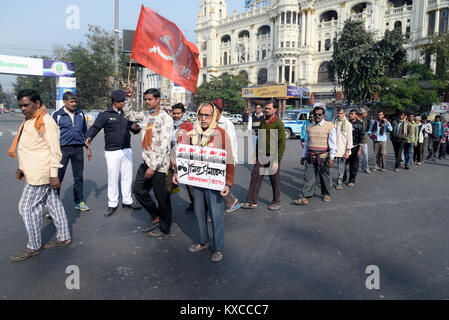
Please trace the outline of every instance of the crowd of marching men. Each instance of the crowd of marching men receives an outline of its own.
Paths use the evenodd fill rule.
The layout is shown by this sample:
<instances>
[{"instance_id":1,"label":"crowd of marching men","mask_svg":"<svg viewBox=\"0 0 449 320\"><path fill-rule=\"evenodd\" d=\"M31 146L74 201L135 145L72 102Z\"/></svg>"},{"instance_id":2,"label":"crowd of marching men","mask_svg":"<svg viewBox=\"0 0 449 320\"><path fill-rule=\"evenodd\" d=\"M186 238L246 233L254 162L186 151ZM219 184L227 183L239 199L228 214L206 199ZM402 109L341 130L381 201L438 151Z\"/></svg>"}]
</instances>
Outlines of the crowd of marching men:
<instances>
[{"instance_id":1,"label":"crowd of marching men","mask_svg":"<svg viewBox=\"0 0 449 320\"><path fill-rule=\"evenodd\" d=\"M76 96L71 91L64 94L64 107L50 116L42 105L39 93L30 89L21 90L17 96L20 109L26 115L8 152L12 158L18 157L17 180L26 182L18 207L28 234L27 248L13 255L11 261L22 261L41 253L41 224L45 207L57 230L56 240L45 244L46 249L70 246L71 240L65 210L59 197L60 189L69 161L71 162L74 181L73 192L75 209L84 212L90 209L85 203L83 188L84 150L89 162L92 158L91 144L99 132L103 129L106 165L108 178L108 205L104 216L109 217L118 210L121 195L122 207L131 210L145 209L151 217L150 224L143 229L151 238L164 239L170 232L172 221L171 195L179 191L179 181L175 152L178 144L212 148L226 151L224 187L220 189L185 184L191 202L186 212L194 215L198 233L198 240L188 248L188 252L195 253L208 249L212 251L211 262L219 262L223 260L224 237L224 215L240 208L256 210L258 206L259 192L265 175L269 176L273 192L273 200L267 208L272 211L280 211L280 169L286 145L285 130L274 101L256 106L247 134L256 146L251 162L253 166L246 202L241 203L232 193L235 167L237 163L237 137L233 123L222 115L222 109L211 102L204 102L198 107L195 123L190 121L182 104L176 104L168 110L160 106L161 95L157 89L146 89L144 96L147 112L134 112L132 103L133 89L127 85L126 90L112 91L110 107L99 115L89 129L83 112L76 107ZM422 165L427 148L427 159L445 158L449 128L447 122L442 123L439 115L430 123L426 117L399 112L397 121L389 122L380 110L376 119L368 121L366 109L351 109L348 116L343 108L337 109L337 117L332 121L325 121L325 109L318 106L312 110L301 134L301 164L305 167L303 188L293 205L307 205L312 197L316 186L320 187L323 202L331 202L331 187L341 191L345 182L349 188L355 187L360 159L363 172L370 173L368 162L368 139L373 139L375 164L373 171L386 171L387 140L389 135L395 151L395 172L401 168L410 169L413 164ZM133 160L131 146L131 134L141 133L141 149L142 161L133 180ZM212 236L208 235L208 220L212 222ZM153 189L156 201L149 195ZM138 203L133 202L133 194Z\"/></svg>"}]
</instances>

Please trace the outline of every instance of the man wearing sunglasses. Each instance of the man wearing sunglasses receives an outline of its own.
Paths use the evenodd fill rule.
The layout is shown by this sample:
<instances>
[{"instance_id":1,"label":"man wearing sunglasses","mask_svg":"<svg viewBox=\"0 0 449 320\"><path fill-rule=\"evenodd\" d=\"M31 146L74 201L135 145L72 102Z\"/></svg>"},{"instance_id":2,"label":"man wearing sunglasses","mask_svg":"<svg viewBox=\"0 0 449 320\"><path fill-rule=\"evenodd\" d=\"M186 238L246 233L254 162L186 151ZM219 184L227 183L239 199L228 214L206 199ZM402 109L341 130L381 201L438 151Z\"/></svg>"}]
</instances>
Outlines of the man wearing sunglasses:
<instances>
[{"instance_id":1,"label":"man wearing sunglasses","mask_svg":"<svg viewBox=\"0 0 449 320\"><path fill-rule=\"evenodd\" d=\"M334 159L337 152L337 143L336 130L333 124L325 120L325 112L324 108L318 106L313 109L314 119L314 123L307 128L307 139L305 142L301 157L301 164L305 165L304 184L301 197L292 203L299 205L304 205L308 204L309 200L313 195L316 183L316 175L319 175L321 182L321 192L324 202L328 202L331 200L330 195L330 182L331 184L330 169L334 164Z\"/></svg>"}]
</instances>

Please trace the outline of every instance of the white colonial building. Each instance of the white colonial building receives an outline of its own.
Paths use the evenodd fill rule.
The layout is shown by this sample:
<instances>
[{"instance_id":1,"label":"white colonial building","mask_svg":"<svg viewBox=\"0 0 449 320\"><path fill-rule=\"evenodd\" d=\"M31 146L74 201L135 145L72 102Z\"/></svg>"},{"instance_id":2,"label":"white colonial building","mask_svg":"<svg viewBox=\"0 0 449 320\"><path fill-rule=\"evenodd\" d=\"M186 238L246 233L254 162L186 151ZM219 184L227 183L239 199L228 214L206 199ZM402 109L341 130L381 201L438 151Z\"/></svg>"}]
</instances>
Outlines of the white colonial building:
<instances>
[{"instance_id":1,"label":"white colonial building","mask_svg":"<svg viewBox=\"0 0 449 320\"><path fill-rule=\"evenodd\" d=\"M367 30L374 32L380 38L388 30L399 28L411 40L408 46L408 55L410 60L421 59L419 48L427 36L436 32L447 32L448 26L449 0L287 0L274 0L262 7L254 5L244 13L228 15L226 0L203 0L200 7L196 29L197 44L200 52L201 69L198 84L225 73L232 74L241 74L247 77L251 86L257 86L273 84L284 84L309 87L313 93L314 99L320 101L333 100L338 89L329 80L327 72L327 64L332 55L334 41L348 19L364 21Z\"/></svg>"}]
</instances>

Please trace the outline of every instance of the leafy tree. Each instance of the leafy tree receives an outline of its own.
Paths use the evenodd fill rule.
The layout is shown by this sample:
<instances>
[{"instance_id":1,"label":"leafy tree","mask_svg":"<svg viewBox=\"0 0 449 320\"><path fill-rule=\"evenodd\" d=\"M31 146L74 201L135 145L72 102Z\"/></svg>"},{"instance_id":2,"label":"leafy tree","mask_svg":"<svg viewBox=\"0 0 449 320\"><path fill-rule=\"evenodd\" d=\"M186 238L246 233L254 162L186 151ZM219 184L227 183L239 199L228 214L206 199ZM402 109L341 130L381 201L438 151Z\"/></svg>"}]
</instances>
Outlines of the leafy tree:
<instances>
[{"instance_id":1,"label":"leafy tree","mask_svg":"<svg viewBox=\"0 0 449 320\"><path fill-rule=\"evenodd\" d=\"M213 77L209 82L203 82L197 89L195 99L200 103L204 101L210 101L222 98L224 103L224 110L232 112L240 112L245 107L246 103L241 97L241 89L247 85L248 81L245 77L238 75L233 75L225 74L217 77Z\"/></svg>"},{"instance_id":2,"label":"leafy tree","mask_svg":"<svg viewBox=\"0 0 449 320\"><path fill-rule=\"evenodd\" d=\"M382 79L386 76L390 76L398 73L406 59L406 52L403 47L405 40L400 31L387 31L382 40L376 42L372 33L366 32L362 21L353 21L347 20L340 37L335 44L335 48L332 59L329 65L329 74L332 79L336 79L343 88L346 102L351 103L361 103L372 100L375 95L380 91Z\"/></svg>"},{"instance_id":3,"label":"leafy tree","mask_svg":"<svg viewBox=\"0 0 449 320\"><path fill-rule=\"evenodd\" d=\"M449 34L445 33L433 35L429 39L429 44L425 45L421 53L426 56L433 56L435 60L436 64L435 77L441 80L448 82L449 80Z\"/></svg>"},{"instance_id":4,"label":"leafy tree","mask_svg":"<svg viewBox=\"0 0 449 320\"><path fill-rule=\"evenodd\" d=\"M381 88L380 95L381 105L404 111L419 111L421 112L429 110L433 103L441 102L437 90L431 90L422 88L420 85L419 77L415 75L412 77L404 79L395 79L383 78L381 81Z\"/></svg>"}]
</instances>

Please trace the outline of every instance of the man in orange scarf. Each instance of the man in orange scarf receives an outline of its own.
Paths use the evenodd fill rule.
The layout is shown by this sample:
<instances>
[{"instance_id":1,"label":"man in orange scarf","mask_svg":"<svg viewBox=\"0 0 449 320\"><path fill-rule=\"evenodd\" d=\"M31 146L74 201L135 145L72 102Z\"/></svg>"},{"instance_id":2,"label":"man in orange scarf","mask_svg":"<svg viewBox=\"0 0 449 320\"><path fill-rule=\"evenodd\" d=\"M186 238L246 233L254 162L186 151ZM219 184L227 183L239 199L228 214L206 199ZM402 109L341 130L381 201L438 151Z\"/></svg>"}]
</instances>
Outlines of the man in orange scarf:
<instances>
[{"instance_id":1,"label":"man in orange scarf","mask_svg":"<svg viewBox=\"0 0 449 320\"><path fill-rule=\"evenodd\" d=\"M70 245L71 239L66 214L57 192L60 185L58 177L58 169L63 166L60 163L62 156L59 143L59 130L54 120L47 113L45 107L41 106L41 96L35 91L30 89L20 90L17 97L19 106L25 116L25 120L21 125L8 153L11 157L16 158L16 147L19 164L19 168L16 172L16 178L20 181L27 180L19 205L19 211L23 219L29 238L26 250L15 254L10 259L15 262L22 261L39 254L41 249L41 236L42 214L43 206L47 207L57 230L57 242L48 242L44 248L54 248Z\"/></svg>"}]
</instances>

